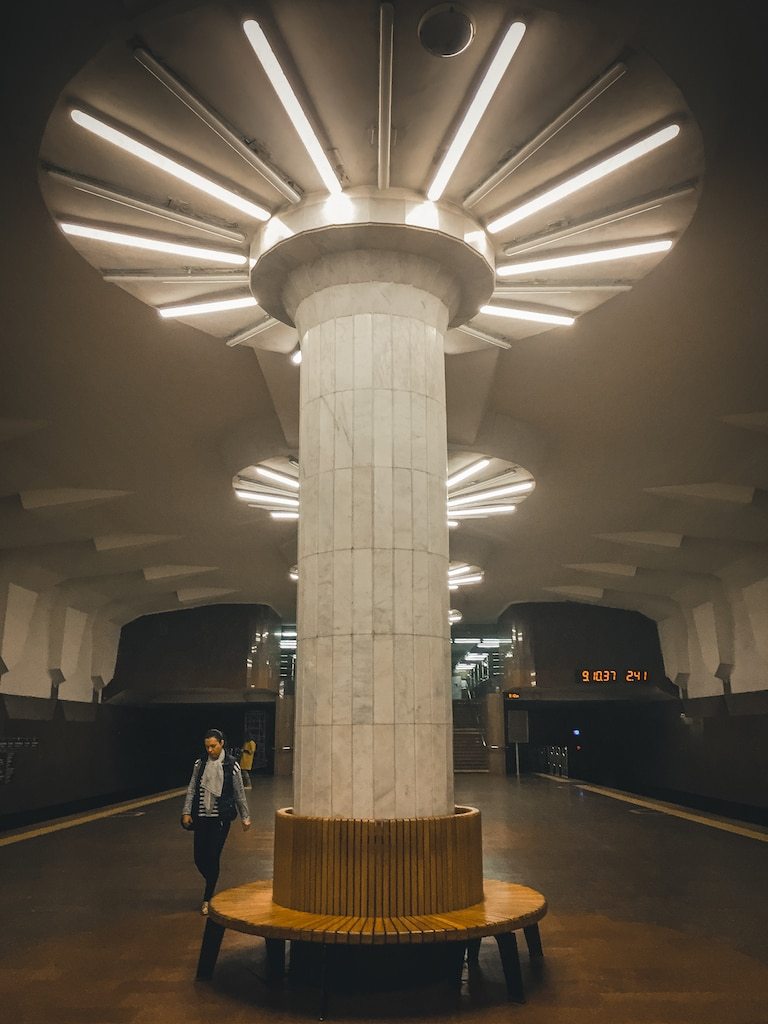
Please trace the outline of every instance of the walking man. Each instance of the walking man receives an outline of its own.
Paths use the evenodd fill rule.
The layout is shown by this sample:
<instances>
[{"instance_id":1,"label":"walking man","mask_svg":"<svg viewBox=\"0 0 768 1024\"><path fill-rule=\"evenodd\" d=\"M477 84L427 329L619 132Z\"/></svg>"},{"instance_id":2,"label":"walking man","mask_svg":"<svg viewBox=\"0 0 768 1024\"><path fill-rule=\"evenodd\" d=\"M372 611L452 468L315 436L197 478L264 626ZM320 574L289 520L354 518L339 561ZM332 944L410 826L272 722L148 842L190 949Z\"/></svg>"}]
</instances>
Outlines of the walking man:
<instances>
[{"instance_id":1,"label":"walking man","mask_svg":"<svg viewBox=\"0 0 768 1024\"><path fill-rule=\"evenodd\" d=\"M186 793L181 820L183 828L194 831L194 862L205 882L201 914L207 915L209 902L213 895L219 874L221 853L229 833L231 823L239 813L244 832L251 826L249 809L245 795L240 767L235 759L225 752L223 732L210 728L203 739L207 757L196 760Z\"/></svg>"}]
</instances>

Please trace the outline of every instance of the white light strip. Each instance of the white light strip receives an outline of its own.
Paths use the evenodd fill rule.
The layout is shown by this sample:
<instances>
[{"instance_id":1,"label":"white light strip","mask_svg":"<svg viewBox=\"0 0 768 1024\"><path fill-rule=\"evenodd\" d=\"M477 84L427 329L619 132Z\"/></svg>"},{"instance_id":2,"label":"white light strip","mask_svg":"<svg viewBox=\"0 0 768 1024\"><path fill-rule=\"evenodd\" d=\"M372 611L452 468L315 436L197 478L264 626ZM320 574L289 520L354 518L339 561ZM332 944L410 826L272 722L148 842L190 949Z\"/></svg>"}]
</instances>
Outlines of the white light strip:
<instances>
[{"instance_id":1,"label":"white light strip","mask_svg":"<svg viewBox=\"0 0 768 1024\"><path fill-rule=\"evenodd\" d=\"M246 256L236 253L206 249L201 247L162 241L155 239L65 222L58 225L65 234L128 247L142 249L236 265L243 265L248 261Z\"/></svg>"},{"instance_id":2,"label":"white light strip","mask_svg":"<svg viewBox=\"0 0 768 1024\"><path fill-rule=\"evenodd\" d=\"M260 25L254 20L246 20L243 24L243 28L252 47L309 156L329 192L334 195L342 192L340 183L300 103L278 61Z\"/></svg>"},{"instance_id":3,"label":"white light strip","mask_svg":"<svg viewBox=\"0 0 768 1024\"><path fill-rule=\"evenodd\" d=\"M456 521L450 519L448 520L447 521L447 525L449 529L453 529L458 527L459 523Z\"/></svg>"},{"instance_id":4,"label":"white light strip","mask_svg":"<svg viewBox=\"0 0 768 1024\"><path fill-rule=\"evenodd\" d=\"M514 308L487 305L480 307L479 313L489 315L532 322L565 326L572 326L575 322L575 317L531 311Z\"/></svg>"},{"instance_id":5,"label":"white light strip","mask_svg":"<svg viewBox=\"0 0 768 1024\"><path fill-rule=\"evenodd\" d=\"M679 135L680 128L679 124L672 124L655 132L555 186L490 222L487 226L488 233L495 234L566 197L652 151Z\"/></svg>"},{"instance_id":6,"label":"white light strip","mask_svg":"<svg viewBox=\"0 0 768 1024\"><path fill-rule=\"evenodd\" d=\"M427 192L428 201L434 202L440 199L493 96L523 37L526 26L521 22L514 22L505 33L477 90L458 128Z\"/></svg>"},{"instance_id":7,"label":"white light strip","mask_svg":"<svg viewBox=\"0 0 768 1024\"><path fill-rule=\"evenodd\" d=\"M454 644L460 644L464 645L475 646L481 642L481 638L455 638L453 641Z\"/></svg>"},{"instance_id":8,"label":"white light strip","mask_svg":"<svg viewBox=\"0 0 768 1024\"><path fill-rule=\"evenodd\" d=\"M455 508L465 505L472 505L479 501L503 496L524 494L533 490L535 485L532 479L504 486L476 492L458 497L448 499L448 505L452 515Z\"/></svg>"},{"instance_id":9,"label":"white light strip","mask_svg":"<svg viewBox=\"0 0 768 1024\"><path fill-rule=\"evenodd\" d=\"M459 578L452 580L450 587L451 589L467 585L479 583L484 579L484 574L479 573L472 575Z\"/></svg>"},{"instance_id":10,"label":"white light strip","mask_svg":"<svg viewBox=\"0 0 768 1024\"><path fill-rule=\"evenodd\" d=\"M489 506L474 508L463 508L455 511L451 511L451 515L456 519L473 518L471 517L484 518L488 516L515 512L516 505L489 505Z\"/></svg>"},{"instance_id":11,"label":"white light strip","mask_svg":"<svg viewBox=\"0 0 768 1024\"><path fill-rule=\"evenodd\" d=\"M299 513L292 511L271 511L270 514L272 519L279 520L288 520L297 521L299 518Z\"/></svg>"},{"instance_id":12,"label":"white light strip","mask_svg":"<svg viewBox=\"0 0 768 1024\"><path fill-rule=\"evenodd\" d=\"M285 497L279 495L242 489L235 489L235 495L242 500L267 505L272 505L285 506L291 508L299 508L299 503L298 499Z\"/></svg>"},{"instance_id":13,"label":"white light strip","mask_svg":"<svg viewBox=\"0 0 768 1024\"><path fill-rule=\"evenodd\" d=\"M455 577L465 575L468 573L472 572L472 566L465 564L448 569L448 576L451 580Z\"/></svg>"},{"instance_id":14,"label":"white light strip","mask_svg":"<svg viewBox=\"0 0 768 1024\"><path fill-rule=\"evenodd\" d=\"M266 209L242 197L140 142L123 132L116 129L79 109L75 108L69 112L74 122L97 136L214 198L256 220L265 221L269 220L271 213Z\"/></svg>"},{"instance_id":15,"label":"white light strip","mask_svg":"<svg viewBox=\"0 0 768 1024\"><path fill-rule=\"evenodd\" d=\"M497 277L503 278L537 272L610 261L668 251L672 247L673 241L667 239L650 242L620 246L589 252L581 252L524 262L501 265L496 268Z\"/></svg>"},{"instance_id":16,"label":"white light strip","mask_svg":"<svg viewBox=\"0 0 768 1024\"><path fill-rule=\"evenodd\" d=\"M233 299L221 300L162 308L157 310L162 318L169 318L207 314L250 307L257 305L257 300L251 296Z\"/></svg>"},{"instance_id":17,"label":"white light strip","mask_svg":"<svg viewBox=\"0 0 768 1024\"><path fill-rule=\"evenodd\" d=\"M263 466L256 466L256 473L268 479L270 479L296 490L300 487L298 479L292 476L278 472Z\"/></svg>"},{"instance_id":18,"label":"white light strip","mask_svg":"<svg viewBox=\"0 0 768 1024\"><path fill-rule=\"evenodd\" d=\"M448 477L446 481L446 486L449 490L458 483L475 475L487 467L490 463L490 459L486 458L482 458Z\"/></svg>"},{"instance_id":19,"label":"white light strip","mask_svg":"<svg viewBox=\"0 0 768 1024\"><path fill-rule=\"evenodd\" d=\"M281 634L283 638L297 638L297 631L295 630L283 629Z\"/></svg>"}]
</instances>

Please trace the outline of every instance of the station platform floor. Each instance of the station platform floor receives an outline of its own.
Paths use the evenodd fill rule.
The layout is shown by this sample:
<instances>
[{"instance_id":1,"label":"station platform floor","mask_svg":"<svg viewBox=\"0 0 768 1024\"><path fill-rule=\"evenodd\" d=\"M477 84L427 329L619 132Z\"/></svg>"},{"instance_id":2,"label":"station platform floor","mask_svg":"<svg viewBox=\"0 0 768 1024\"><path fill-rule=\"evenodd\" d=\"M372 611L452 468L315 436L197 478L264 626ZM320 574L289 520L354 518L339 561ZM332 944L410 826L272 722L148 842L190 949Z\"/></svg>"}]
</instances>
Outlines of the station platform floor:
<instances>
[{"instance_id":1,"label":"station platform floor","mask_svg":"<svg viewBox=\"0 0 768 1024\"><path fill-rule=\"evenodd\" d=\"M530 776L521 779L459 774L456 778L456 801L482 808L485 876L528 885L546 894L551 909L541 924L544 964L531 966L521 942L521 959L528 1003L508 1004L495 942L482 942L479 975L465 976L460 995L439 981L403 990L394 982L370 991L340 989L332 995L331 1021L454 1022L468 1024L768 1024L768 830L568 781ZM318 992L308 985L265 986L265 944L259 939L227 931L212 982L193 980L204 921L199 912L202 884L192 864L191 836L180 829L181 790L147 802L141 801L0 835L0 1018L16 1024L280 1024L317 1020ZM224 853L220 889L271 876L274 809L291 803L290 779L257 778L248 795L255 827L246 834L234 826Z\"/></svg>"}]
</instances>

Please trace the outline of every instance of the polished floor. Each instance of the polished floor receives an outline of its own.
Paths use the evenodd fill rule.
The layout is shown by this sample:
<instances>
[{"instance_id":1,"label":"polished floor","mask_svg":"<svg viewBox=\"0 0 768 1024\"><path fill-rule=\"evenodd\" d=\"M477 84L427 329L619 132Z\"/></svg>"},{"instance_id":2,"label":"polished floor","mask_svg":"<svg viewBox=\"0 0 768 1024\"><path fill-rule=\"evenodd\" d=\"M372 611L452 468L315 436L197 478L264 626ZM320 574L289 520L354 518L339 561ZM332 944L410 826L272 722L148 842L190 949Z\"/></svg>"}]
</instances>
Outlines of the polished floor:
<instances>
[{"instance_id":1,"label":"polished floor","mask_svg":"<svg viewBox=\"0 0 768 1024\"><path fill-rule=\"evenodd\" d=\"M649 805L629 803L575 784L535 777L518 780L457 775L456 800L483 809L485 876L532 885L547 895L551 909L541 926L545 957L543 967L533 970L524 952L521 957L528 998L526 1006L507 1003L495 942L483 941L479 974L465 975L460 995L438 980L417 988L380 984L375 991L339 991L333 994L329 1018L348 1021L460 1021L469 1024L713 1024L768 1024L768 837L758 829L726 830ZM20 1024L248 1024L311 1021L317 1018L318 992L307 985L265 986L263 942L227 932L212 983L193 981L203 922L198 913L201 886L191 861L191 838L178 827L181 798L172 798L3 845L0 835L0 1012L1 1019ZM220 889L271 874L273 809L291 803L289 780L262 779L249 794L255 825L248 835L234 829L225 852Z\"/></svg>"}]
</instances>

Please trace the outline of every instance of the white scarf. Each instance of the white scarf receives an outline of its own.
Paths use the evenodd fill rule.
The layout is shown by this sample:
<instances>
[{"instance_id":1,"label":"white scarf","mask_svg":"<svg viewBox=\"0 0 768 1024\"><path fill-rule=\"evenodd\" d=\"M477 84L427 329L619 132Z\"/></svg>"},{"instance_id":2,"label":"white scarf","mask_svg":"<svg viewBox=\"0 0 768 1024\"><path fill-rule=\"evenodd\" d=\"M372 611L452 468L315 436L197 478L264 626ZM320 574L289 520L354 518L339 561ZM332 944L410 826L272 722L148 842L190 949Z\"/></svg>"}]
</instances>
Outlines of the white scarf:
<instances>
[{"instance_id":1,"label":"white scarf","mask_svg":"<svg viewBox=\"0 0 768 1024\"><path fill-rule=\"evenodd\" d=\"M218 758L214 759L208 758L204 770L201 781L201 787L204 799L204 805L206 813L212 813L215 809L215 800L220 797L223 789L224 779L223 767L225 752L223 748Z\"/></svg>"}]
</instances>

